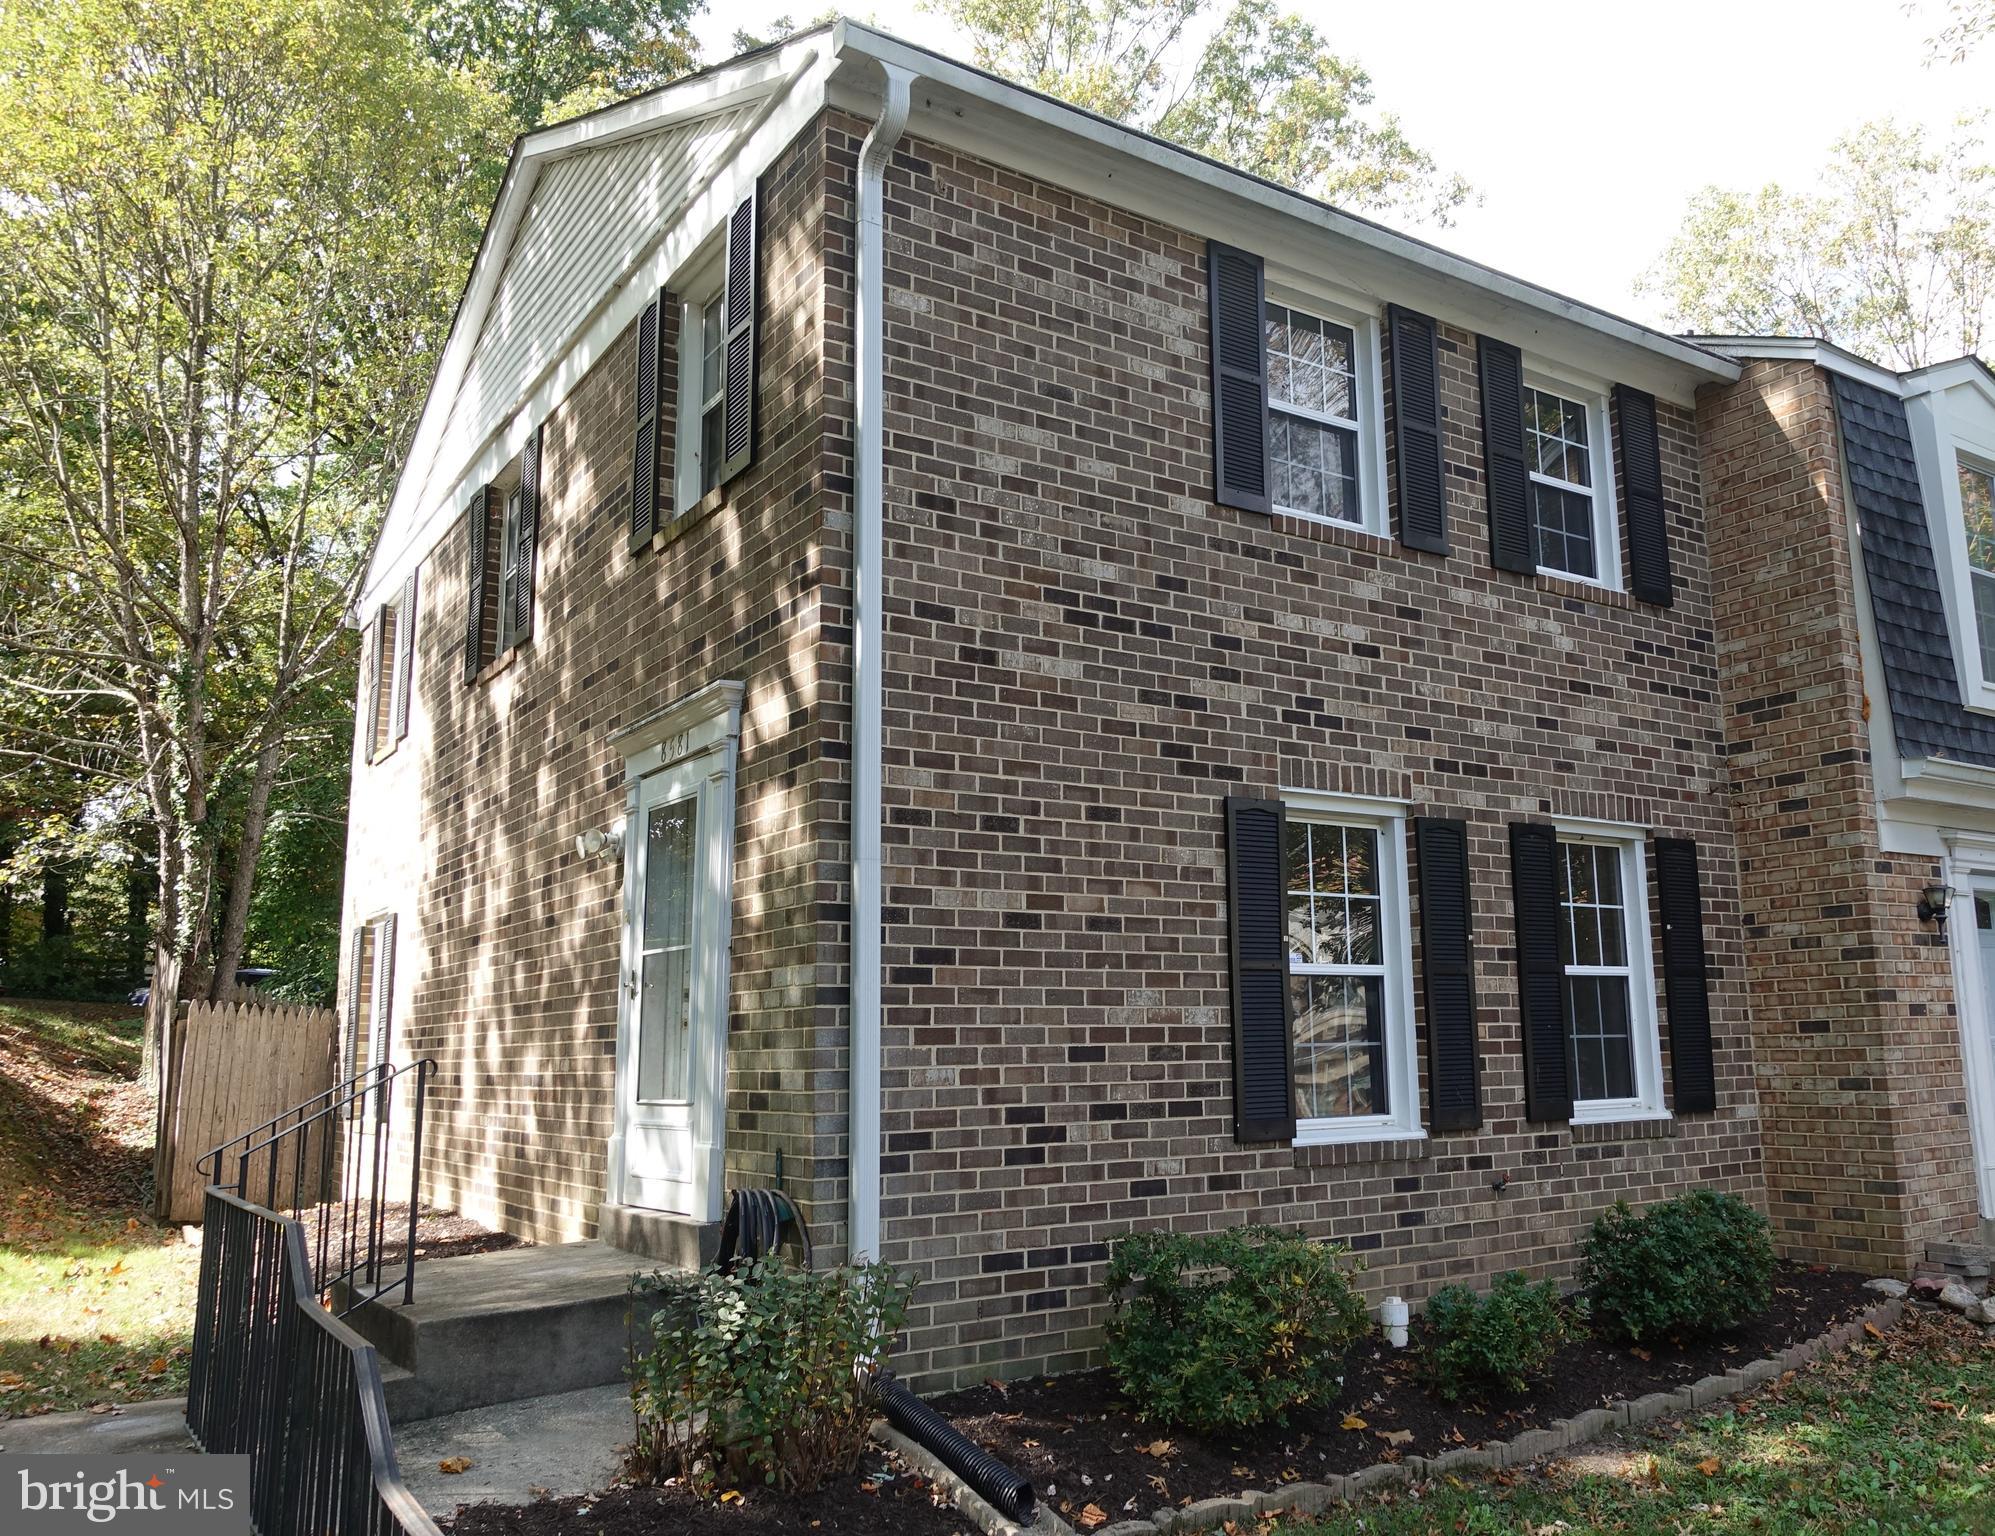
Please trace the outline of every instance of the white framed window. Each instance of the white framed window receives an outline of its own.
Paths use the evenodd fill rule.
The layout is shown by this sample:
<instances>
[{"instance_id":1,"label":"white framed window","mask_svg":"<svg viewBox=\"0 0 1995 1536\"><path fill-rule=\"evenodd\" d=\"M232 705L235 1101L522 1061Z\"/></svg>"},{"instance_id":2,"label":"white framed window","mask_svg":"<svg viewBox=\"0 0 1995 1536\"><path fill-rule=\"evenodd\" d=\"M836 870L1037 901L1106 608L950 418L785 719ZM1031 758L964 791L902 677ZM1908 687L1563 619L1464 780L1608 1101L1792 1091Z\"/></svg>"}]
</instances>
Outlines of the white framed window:
<instances>
[{"instance_id":1,"label":"white framed window","mask_svg":"<svg viewBox=\"0 0 1995 1536\"><path fill-rule=\"evenodd\" d=\"M1523 402L1525 446L1532 514L1539 542L1539 571L1613 588L1621 586L1607 400L1604 393L1581 390L1550 380L1526 377Z\"/></svg>"},{"instance_id":2,"label":"white framed window","mask_svg":"<svg viewBox=\"0 0 1995 1536\"><path fill-rule=\"evenodd\" d=\"M718 250L681 281L685 295L680 316L678 413L676 431L676 510L684 511L717 485L725 454L726 375L725 360L727 334L724 275Z\"/></svg>"},{"instance_id":3,"label":"white framed window","mask_svg":"<svg viewBox=\"0 0 1995 1536\"><path fill-rule=\"evenodd\" d=\"M1658 1117L1664 1113L1654 973L1650 947L1644 835L1576 824L1559 826L1560 940L1568 1023L1568 1065L1576 1122Z\"/></svg>"},{"instance_id":4,"label":"white framed window","mask_svg":"<svg viewBox=\"0 0 1995 1536\"><path fill-rule=\"evenodd\" d=\"M1995 464L1984 464L1957 452L1956 463L1965 566L1974 633L1964 637L1979 662L1979 680L1984 689L1995 683Z\"/></svg>"},{"instance_id":5,"label":"white framed window","mask_svg":"<svg viewBox=\"0 0 1995 1536\"><path fill-rule=\"evenodd\" d=\"M501 654L514 646L518 638L518 623L512 596L519 567L522 501L522 490L516 481L505 497L501 527L500 556L495 597L498 608L498 650Z\"/></svg>"},{"instance_id":6,"label":"white framed window","mask_svg":"<svg viewBox=\"0 0 1995 1536\"><path fill-rule=\"evenodd\" d=\"M1385 527L1381 378L1377 319L1312 301L1296 303L1270 299L1264 312L1269 384L1272 498L1276 512L1383 534Z\"/></svg>"},{"instance_id":7,"label":"white framed window","mask_svg":"<svg viewBox=\"0 0 1995 1536\"><path fill-rule=\"evenodd\" d=\"M1285 854L1286 926L1293 1011L1293 1071L1298 1145L1420 1136L1411 998L1411 940L1408 912L1404 806L1305 791L1283 791L1289 832Z\"/></svg>"}]
</instances>

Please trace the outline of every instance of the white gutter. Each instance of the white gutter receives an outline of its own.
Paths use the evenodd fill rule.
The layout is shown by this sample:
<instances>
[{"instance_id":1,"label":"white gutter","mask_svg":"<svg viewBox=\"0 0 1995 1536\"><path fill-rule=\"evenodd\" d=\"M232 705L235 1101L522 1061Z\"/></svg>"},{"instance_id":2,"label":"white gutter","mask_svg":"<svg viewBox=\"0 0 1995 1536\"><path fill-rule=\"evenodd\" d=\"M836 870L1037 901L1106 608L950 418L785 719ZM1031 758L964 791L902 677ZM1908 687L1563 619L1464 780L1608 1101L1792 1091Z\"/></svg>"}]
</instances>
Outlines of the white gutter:
<instances>
[{"instance_id":1,"label":"white gutter","mask_svg":"<svg viewBox=\"0 0 1995 1536\"><path fill-rule=\"evenodd\" d=\"M854 396L855 476L853 599L854 696L853 717L849 1139L850 1224L849 1257L854 1262L878 1258L881 1220L881 1098L882 780L884 503L883 468L884 174L907 123L915 72L884 62L885 90L880 113L862 145L857 170L856 320L858 349Z\"/></svg>"}]
</instances>

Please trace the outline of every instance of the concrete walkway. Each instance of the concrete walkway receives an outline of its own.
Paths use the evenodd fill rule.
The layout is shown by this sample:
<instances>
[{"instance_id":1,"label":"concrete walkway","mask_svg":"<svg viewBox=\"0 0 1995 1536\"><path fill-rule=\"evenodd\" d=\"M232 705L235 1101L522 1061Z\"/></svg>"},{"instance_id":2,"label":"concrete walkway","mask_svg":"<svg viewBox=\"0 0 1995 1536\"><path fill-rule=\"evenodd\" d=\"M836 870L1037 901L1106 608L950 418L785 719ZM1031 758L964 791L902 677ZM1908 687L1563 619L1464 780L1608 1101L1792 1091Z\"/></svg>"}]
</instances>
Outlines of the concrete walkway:
<instances>
[{"instance_id":1,"label":"concrete walkway","mask_svg":"<svg viewBox=\"0 0 1995 1536\"><path fill-rule=\"evenodd\" d=\"M567 1393L474 1409L395 1427L396 1452L405 1483L434 1517L447 1518L462 1504L490 1501L524 1504L544 1495L569 1496L600 1491L617 1477L633 1429L628 1385L617 1383ZM118 1453L132 1455L173 1454L194 1449L184 1422L185 1398L125 1406L111 1413L72 1412L0 1422L0 1451L10 1454ZM455 1457L469 1458L470 1466L460 1474L443 1474L438 1464Z\"/></svg>"},{"instance_id":2,"label":"concrete walkway","mask_svg":"<svg viewBox=\"0 0 1995 1536\"><path fill-rule=\"evenodd\" d=\"M569 1496L602 1490L616 1478L633 1431L628 1385L616 1383L566 1393L477 1408L396 1426L396 1449L403 1479L432 1516L447 1518L460 1505L488 1501L523 1503L545 1495ZM472 1463L462 1474L442 1474L438 1463L462 1455Z\"/></svg>"},{"instance_id":3,"label":"concrete walkway","mask_svg":"<svg viewBox=\"0 0 1995 1536\"><path fill-rule=\"evenodd\" d=\"M194 1449L184 1421L186 1399L176 1398L129 1405L101 1414L79 1411L0 1421L0 1450L10 1454L114 1453L135 1455L168 1454Z\"/></svg>"}]
</instances>

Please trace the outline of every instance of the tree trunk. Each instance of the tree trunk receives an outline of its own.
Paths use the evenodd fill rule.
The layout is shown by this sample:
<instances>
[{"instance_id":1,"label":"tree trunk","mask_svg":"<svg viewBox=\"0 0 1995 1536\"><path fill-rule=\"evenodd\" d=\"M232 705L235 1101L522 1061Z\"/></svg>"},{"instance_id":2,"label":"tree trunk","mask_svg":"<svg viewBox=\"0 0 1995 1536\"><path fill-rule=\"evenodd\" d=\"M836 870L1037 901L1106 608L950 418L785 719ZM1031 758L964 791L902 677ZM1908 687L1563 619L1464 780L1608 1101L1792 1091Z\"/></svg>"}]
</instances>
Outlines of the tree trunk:
<instances>
[{"instance_id":1,"label":"tree trunk","mask_svg":"<svg viewBox=\"0 0 1995 1536\"><path fill-rule=\"evenodd\" d=\"M270 804L282 760L281 744L273 739L258 754L227 889L227 899L208 995L212 1001L227 996L242 958L257 866L268 821Z\"/></svg>"},{"instance_id":2,"label":"tree trunk","mask_svg":"<svg viewBox=\"0 0 1995 1536\"><path fill-rule=\"evenodd\" d=\"M66 936L70 931L70 872L66 861L52 859L44 865L42 880L42 936L45 940Z\"/></svg>"}]
</instances>

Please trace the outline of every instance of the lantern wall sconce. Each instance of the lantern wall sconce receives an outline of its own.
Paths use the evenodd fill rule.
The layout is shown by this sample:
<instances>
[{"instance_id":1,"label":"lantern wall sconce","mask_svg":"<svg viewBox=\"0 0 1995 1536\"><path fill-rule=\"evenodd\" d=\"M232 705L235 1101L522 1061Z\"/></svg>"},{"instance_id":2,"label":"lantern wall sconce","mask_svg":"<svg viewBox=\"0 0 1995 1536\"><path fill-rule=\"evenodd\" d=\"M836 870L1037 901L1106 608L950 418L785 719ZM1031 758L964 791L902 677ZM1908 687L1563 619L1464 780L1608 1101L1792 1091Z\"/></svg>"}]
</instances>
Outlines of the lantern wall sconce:
<instances>
[{"instance_id":1,"label":"lantern wall sconce","mask_svg":"<svg viewBox=\"0 0 1995 1536\"><path fill-rule=\"evenodd\" d=\"M1953 893L1948 885L1936 883L1926 886L1922 892L1916 908L1918 918L1922 921L1932 921L1944 927L1949 914Z\"/></svg>"}]
</instances>

